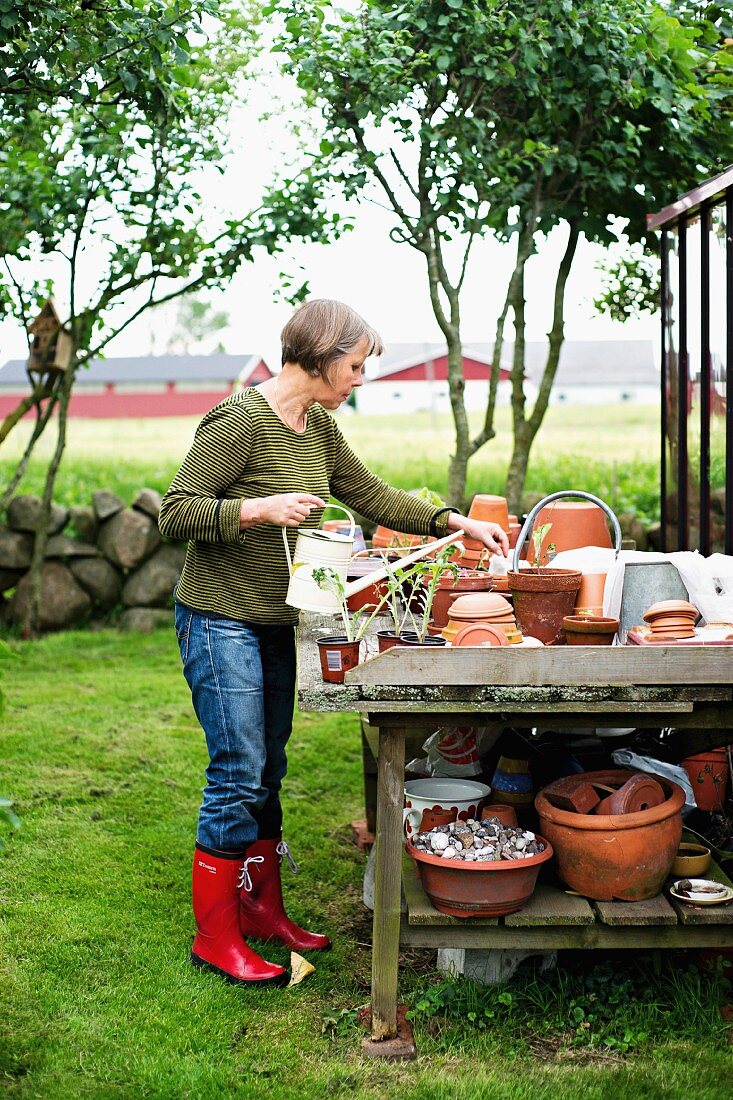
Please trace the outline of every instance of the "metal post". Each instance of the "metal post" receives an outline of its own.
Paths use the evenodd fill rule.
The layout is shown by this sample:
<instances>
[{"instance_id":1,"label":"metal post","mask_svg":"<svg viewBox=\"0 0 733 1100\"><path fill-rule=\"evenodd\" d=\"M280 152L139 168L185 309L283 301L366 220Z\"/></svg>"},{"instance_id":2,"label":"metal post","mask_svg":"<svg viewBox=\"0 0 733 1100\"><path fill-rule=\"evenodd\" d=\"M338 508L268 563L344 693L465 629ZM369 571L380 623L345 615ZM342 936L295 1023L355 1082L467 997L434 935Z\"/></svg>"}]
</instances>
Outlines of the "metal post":
<instances>
[{"instance_id":1,"label":"metal post","mask_svg":"<svg viewBox=\"0 0 733 1100\"><path fill-rule=\"evenodd\" d=\"M710 417L711 362L710 349L710 234L711 228L710 204L706 203L701 206L700 215L701 249L701 279L700 292L701 314L700 407L700 474L699 497L699 548L701 553L708 555L711 551L710 538Z\"/></svg>"},{"instance_id":2,"label":"metal post","mask_svg":"<svg viewBox=\"0 0 733 1100\"><path fill-rule=\"evenodd\" d=\"M660 507L661 549L666 552L667 544L667 509L666 505L667 485L667 465L666 461L667 433L668 364L667 357L667 326L669 322L669 313L667 296L668 290L668 235L665 228L661 232L660 250L661 272L661 442L660 469Z\"/></svg>"},{"instance_id":3,"label":"metal post","mask_svg":"<svg viewBox=\"0 0 733 1100\"><path fill-rule=\"evenodd\" d=\"M688 464L687 427L689 396L689 377L687 335L688 330L687 317L687 217L681 216L678 223L678 283L679 329L678 384L678 437L677 504L678 550L688 549Z\"/></svg>"}]
</instances>

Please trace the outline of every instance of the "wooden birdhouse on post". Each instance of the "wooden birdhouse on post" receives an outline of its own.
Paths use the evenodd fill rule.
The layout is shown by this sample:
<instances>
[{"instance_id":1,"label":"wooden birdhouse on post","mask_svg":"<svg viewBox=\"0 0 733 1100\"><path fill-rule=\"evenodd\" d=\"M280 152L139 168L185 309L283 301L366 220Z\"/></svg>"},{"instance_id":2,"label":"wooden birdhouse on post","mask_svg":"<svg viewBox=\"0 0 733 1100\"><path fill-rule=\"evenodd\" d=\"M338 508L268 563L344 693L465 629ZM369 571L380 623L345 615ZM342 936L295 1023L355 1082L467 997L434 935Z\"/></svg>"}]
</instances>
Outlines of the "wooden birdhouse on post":
<instances>
[{"instance_id":1,"label":"wooden birdhouse on post","mask_svg":"<svg viewBox=\"0 0 733 1100\"><path fill-rule=\"evenodd\" d=\"M70 364L72 353L72 341L70 331L62 324L54 304L53 299L49 298L45 303L40 313L29 327L29 332L33 337L28 367L29 373L42 374L65 371Z\"/></svg>"}]
</instances>

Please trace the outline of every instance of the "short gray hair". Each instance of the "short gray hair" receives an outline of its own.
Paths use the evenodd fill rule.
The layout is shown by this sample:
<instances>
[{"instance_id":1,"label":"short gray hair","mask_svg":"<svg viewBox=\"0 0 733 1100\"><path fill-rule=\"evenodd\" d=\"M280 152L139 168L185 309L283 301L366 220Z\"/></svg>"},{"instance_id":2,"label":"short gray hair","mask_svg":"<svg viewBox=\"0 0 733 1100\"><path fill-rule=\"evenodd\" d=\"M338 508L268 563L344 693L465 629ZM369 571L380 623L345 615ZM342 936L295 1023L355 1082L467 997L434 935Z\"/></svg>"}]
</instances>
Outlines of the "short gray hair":
<instances>
[{"instance_id":1,"label":"short gray hair","mask_svg":"<svg viewBox=\"0 0 733 1100\"><path fill-rule=\"evenodd\" d=\"M352 352L363 338L367 337L369 341L368 355L381 355L385 349L381 337L358 313L349 306L339 301L327 299L314 299L302 305L289 320L281 333L282 363L297 363L308 375L325 377L328 382L328 368L336 360Z\"/></svg>"}]
</instances>

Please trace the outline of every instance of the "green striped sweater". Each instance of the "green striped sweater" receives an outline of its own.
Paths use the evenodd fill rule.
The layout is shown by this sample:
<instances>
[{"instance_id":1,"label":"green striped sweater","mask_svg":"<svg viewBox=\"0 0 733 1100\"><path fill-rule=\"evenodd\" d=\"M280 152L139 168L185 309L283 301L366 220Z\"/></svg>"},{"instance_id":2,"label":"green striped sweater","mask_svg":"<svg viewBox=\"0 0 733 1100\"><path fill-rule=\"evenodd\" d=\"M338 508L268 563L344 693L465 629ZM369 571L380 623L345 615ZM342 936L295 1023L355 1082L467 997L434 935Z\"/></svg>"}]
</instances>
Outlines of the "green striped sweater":
<instances>
[{"instance_id":1,"label":"green striped sweater","mask_svg":"<svg viewBox=\"0 0 733 1100\"><path fill-rule=\"evenodd\" d=\"M327 500L330 495L367 518L404 532L426 535L435 510L431 504L392 487L367 469L351 449L334 419L317 403L309 409L305 433L296 433L281 421L256 386L233 394L209 412L198 427L194 442L163 500L159 520L161 534L173 540L190 540L177 592L177 600L193 608L255 623L295 623L299 612L285 603L288 571L280 527L264 523L239 531L240 501L288 492L307 492ZM323 510L314 510L302 526L318 527ZM298 529L287 529L292 552ZM445 514L437 521L437 531L444 533Z\"/></svg>"}]
</instances>

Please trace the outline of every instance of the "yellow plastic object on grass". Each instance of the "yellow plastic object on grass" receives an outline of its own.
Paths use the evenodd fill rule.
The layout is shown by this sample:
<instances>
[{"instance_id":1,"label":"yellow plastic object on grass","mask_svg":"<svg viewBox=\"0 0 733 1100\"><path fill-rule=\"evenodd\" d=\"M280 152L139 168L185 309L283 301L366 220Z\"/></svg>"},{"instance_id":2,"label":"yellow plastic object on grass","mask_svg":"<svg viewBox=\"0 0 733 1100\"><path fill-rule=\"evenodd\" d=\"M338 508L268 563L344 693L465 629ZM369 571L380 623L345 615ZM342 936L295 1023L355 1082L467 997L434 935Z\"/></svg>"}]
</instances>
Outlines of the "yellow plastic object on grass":
<instances>
[{"instance_id":1,"label":"yellow plastic object on grass","mask_svg":"<svg viewBox=\"0 0 733 1100\"><path fill-rule=\"evenodd\" d=\"M316 968L307 960L293 951L291 954L291 978L288 984L288 988L296 985L303 981L309 974L314 973Z\"/></svg>"}]
</instances>

